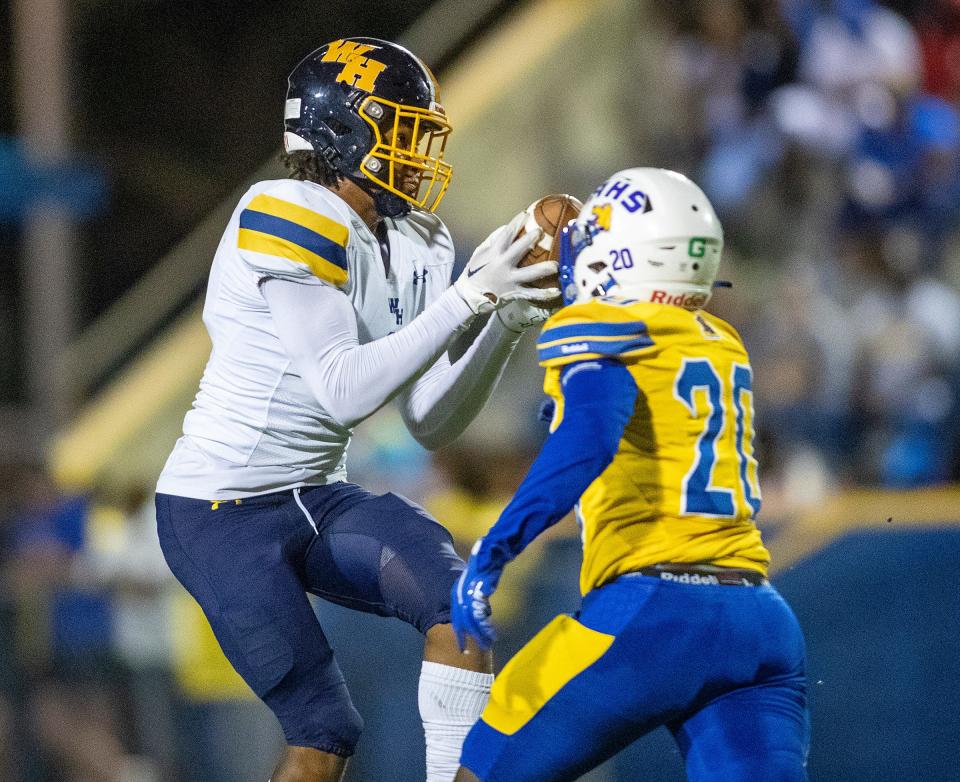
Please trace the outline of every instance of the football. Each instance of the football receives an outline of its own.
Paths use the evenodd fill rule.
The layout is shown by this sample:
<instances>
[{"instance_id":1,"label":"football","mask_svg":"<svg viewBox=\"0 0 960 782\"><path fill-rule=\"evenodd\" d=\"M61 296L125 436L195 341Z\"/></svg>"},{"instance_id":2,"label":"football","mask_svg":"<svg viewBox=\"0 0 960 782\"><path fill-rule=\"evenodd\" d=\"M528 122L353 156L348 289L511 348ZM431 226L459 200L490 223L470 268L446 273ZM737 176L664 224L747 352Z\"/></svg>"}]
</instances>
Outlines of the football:
<instances>
[{"instance_id":1,"label":"football","mask_svg":"<svg viewBox=\"0 0 960 782\"><path fill-rule=\"evenodd\" d=\"M518 266L524 266L548 260L557 260L559 255L559 242L555 240L556 236L567 223L578 215L582 207L582 202L569 194L552 194L543 197L531 204L526 210L527 217L517 236L540 227L544 233L540 241L519 261ZM559 287L559 280L557 276L548 276L531 284L539 288ZM544 306L549 309L557 308L563 301L559 298L547 302Z\"/></svg>"}]
</instances>

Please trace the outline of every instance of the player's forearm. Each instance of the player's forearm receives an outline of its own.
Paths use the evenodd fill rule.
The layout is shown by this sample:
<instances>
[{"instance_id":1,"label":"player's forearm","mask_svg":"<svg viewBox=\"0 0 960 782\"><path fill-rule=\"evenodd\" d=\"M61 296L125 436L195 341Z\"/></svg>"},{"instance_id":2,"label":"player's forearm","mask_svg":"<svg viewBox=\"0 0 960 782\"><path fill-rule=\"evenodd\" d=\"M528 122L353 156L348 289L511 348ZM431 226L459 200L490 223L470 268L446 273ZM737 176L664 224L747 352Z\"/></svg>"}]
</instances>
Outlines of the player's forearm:
<instances>
[{"instance_id":1,"label":"player's forearm","mask_svg":"<svg viewBox=\"0 0 960 782\"><path fill-rule=\"evenodd\" d=\"M638 391L628 372L622 365L600 362L589 362L596 370L584 366L564 383L565 411L561 424L549 437L513 499L504 510L496 524L482 540L475 554L479 572L489 572L497 578L504 565L516 557L532 540L567 514L590 485L612 462L632 412Z\"/></svg>"},{"instance_id":2,"label":"player's forearm","mask_svg":"<svg viewBox=\"0 0 960 782\"><path fill-rule=\"evenodd\" d=\"M366 418L395 396L404 386L431 366L446 349L459 327L473 315L459 296L452 290L439 298L407 326L392 334L365 344L355 344L345 349L328 351L314 366L314 386L327 396L323 406L338 420L350 428Z\"/></svg>"},{"instance_id":3,"label":"player's forearm","mask_svg":"<svg viewBox=\"0 0 960 782\"><path fill-rule=\"evenodd\" d=\"M461 326L472 317L472 312L459 295L451 289L439 297L406 327L385 337L361 345L358 338L355 315L350 302L342 293L329 287L305 286L270 279L262 286L285 350L308 387L326 411L344 426L351 427L371 414L388 401L404 386L435 362Z\"/></svg>"},{"instance_id":4,"label":"player's forearm","mask_svg":"<svg viewBox=\"0 0 960 782\"><path fill-rule=\"evenodd\" d=\"M481 410L502 375L507 362L521 335L508 329L493 316L463 356L451 366L443 358L417 381L409 391L403 405L404 420L411 433L425 448L434 449L450 443L463 432Z\"/></svg>"},{"instance_id":5,"label":"player's forearm","mask_svg":"<svg viewBox=\"0 0 960 782\"><path fill-rule=\"evenodd\" d=\"M534 539L569 513L588 486L611 462L616 448L590 438L586 427L573 417L565 422L548 439L517 492L494 526L483 539L476 553L480 572L498 573L509 562L519 555Z\"/></svg>"}]
</instances>

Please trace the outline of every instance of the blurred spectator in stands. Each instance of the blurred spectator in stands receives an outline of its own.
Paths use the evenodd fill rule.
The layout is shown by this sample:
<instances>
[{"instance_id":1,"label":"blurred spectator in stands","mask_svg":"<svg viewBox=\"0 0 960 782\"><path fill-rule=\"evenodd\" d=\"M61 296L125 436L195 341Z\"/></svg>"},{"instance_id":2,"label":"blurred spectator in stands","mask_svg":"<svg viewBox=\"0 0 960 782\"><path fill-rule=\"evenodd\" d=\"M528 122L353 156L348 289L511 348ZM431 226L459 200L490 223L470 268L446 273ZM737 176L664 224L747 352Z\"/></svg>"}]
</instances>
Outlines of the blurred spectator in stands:
<instances>
[{"instance_id":1,"label":"blurred spectator in stands","mask_svg":"<svg viewBox=\"0 0 960 782\"><path fill-rule=\"evenodd\" d=\"M936 278L922 273L921 240L908 229L892 226L858 236L848 245L856 251L849 257L858 267L861 283L859 297L851 309L850 327L857 341L857 360L851 407L857 411L862 456L860 460L861 482L877 482L894 488L927 485L948 480L954 455L951 433L957 414L954 384L960 353L960 294Z\"/></svg>"},{"instance_id":2,"label":"blurred spectator in stands","mask_svg":"<svg viewBox=\"0 0 960 782\"><path fill-rule=\"evenodd\" d=\"M922 4L921 10L917 15L917 26L923 64L923 74L922 89L927 93L956 105L960 102L960 4L955 0L930 0Z\"/></svg>"},{"instance_id":3,"label":"blurred spectator in stands","mask_svg":"<svg viewBox=\"0 0 960 782\"><path fill-rule=\"evenodd\" d=\"M119 694L120 671L110 650L111 626L109 600L103 592L78 588L71 577L78 554L89 543L88 504L86 498L61 495L41 467L26 470L20 482L20 499L11 524L11 558L8 568L8 582L17 602L18 655L30 681L24 709L39 752L30 780L56 779L65 782L152 782L154 778L124 749L124 731Z\"/></svg>"},{"instance_id":4,"label":"blurred spectator in stands","mask_svg":"<svg viewBox=\"0 0 960 782\"><path fill-rule=\"evenodd\" d=\"M884 224L901 226L912 231L921 242L919 263L914 271L919 272L936 266L941 256L944 239L960 213L960 116L956 108L937 98L916 95L901 100L879 86L871 95L860 94L871 105L862 107L860 133L846 167L845 202L841 216L841 226L846 230L876 229Z\"/></svg>"},{"instance_id":5,"label":"blurred spectator in stands","mask_svg":"<svg viewBox=\"0 0 960 782\"><path fill-rule=\"evenodd\" d=\"M795 40L775 4L758 0L723 0L715 3L685 3L673 5L668 12L679 33L668 58L669 67L684 93L689 128L702 150L702 173L699 178L722 214L733 216L740 210L766 173L779 162L783 152L782 143L770 121L767 110L767 99L775 89L793 78L797 60Z\"/></svg>"},{"instance_id":6,"label":"blurred spectator in stands","mask_svg":"<svg viewBox=\"0 0 960 782\"><path fill-rule=\"evenodd\" d=\"M783 4L786 16L801 47L797 82L780 89L771 101L777 126L784 135L818 154L835 159L844 158L852 152L862 128L892 121L892 102L914 92L920 77L920 51L915 32L901 16L871 0L787 0Z\"/></svg>"},{"instance_id":7,"label":"blurred spectator in stands","mask_svg":"<svg viewBox=\"0 0 960 782\"><path fill-rule=\"evenodd\" d=\"M170 603L179 587L164 560L157 537L153 499L143 487L118 482L96 488L89 511L89 543L79 552L73 567L75 582L92 589L109 590L112 616L112 649L118 663L123 666L129 712L129 733L133 749L142 756L141 765L153 765L155 776L170 780L175 766L174 692L171 672Z\"/></svg>"}]
</instances>

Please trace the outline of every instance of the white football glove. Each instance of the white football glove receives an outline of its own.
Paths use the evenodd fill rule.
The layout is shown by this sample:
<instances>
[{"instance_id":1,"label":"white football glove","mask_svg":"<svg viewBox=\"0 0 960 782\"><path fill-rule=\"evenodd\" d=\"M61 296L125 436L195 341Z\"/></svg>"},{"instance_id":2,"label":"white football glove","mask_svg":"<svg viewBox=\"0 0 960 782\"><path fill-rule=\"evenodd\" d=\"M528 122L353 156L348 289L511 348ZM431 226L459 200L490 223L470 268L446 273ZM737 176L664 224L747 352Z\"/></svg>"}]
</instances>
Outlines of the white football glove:
<instances>
[{"instance_id":1,"label":"white football glove","mask_svg":"<svg viewBox=\"0 0 960 782\"><path fill-rule=\"evenodd\" d=\"M545 322L558 310L545 308L524 300L512 300L497 310L497 315L504 327L513 332L520 333L531 327Z\"/></svg>"},{"instance_id":2,"label":"white football glove","mask_svg":"<svg viewBox=\"0 0 960 782\"><path fill-rule=\"evenodd\" d=\"M557 272L558 266L555 261L547 261L520 268L516 265L542 236L542 231L528 232L514 241L526 217L523 211L508 223L492 232L476 249L454 286L459 294L476 314L488 313L512 300L522 299L535 302L543 302L560 295L557 288L531 288L527 284Z\"/></svg>"}]
</instances>

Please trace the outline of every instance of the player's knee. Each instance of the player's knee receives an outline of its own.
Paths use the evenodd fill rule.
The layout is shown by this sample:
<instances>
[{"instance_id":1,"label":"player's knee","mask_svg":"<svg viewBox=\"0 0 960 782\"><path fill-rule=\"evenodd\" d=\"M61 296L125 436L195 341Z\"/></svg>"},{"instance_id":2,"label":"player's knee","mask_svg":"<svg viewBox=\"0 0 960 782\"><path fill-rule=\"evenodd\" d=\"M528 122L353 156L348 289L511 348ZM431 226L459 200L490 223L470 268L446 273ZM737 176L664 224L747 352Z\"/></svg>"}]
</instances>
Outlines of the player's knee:
<instances>
[{"instance_id":1,"label":"player's knee","mask_svg":"<svg viewBox=\"0 0 960 782\"><path fill-rule=\"evenodd\" d=\"M291 746L309 747L344 757L351 756L363 729L363 719L354 707L341 672L331 657L315 665L299 664L272 690L263 697L280 721L286 741Z\"/></svg>"},{"instance_id":2,"label":"player's knee","mask_svg":"<svg viewBox=\"0 0 960 782\"><path fill-rule=\"evenodd\" d=\"M329 733L333 732L341 748L352 753L364 728L363 719L351 702L330 704L318 710L317 724L319 728L324 729Z\"/></svg>"},{"instance_id":3,"label":"player's knee","mask_svg":"<svg viewBox=\"0 0 960 782\"><path fill-rule=\"evenodd\" d=\"M306 746L344 757L352 755L364 727L363 719L350 701L339 698L335 700L325 700L315 703L304 709L292 720L282 720L285 738L288 744L296 746Z\"/></svg>"}]
</instances>

